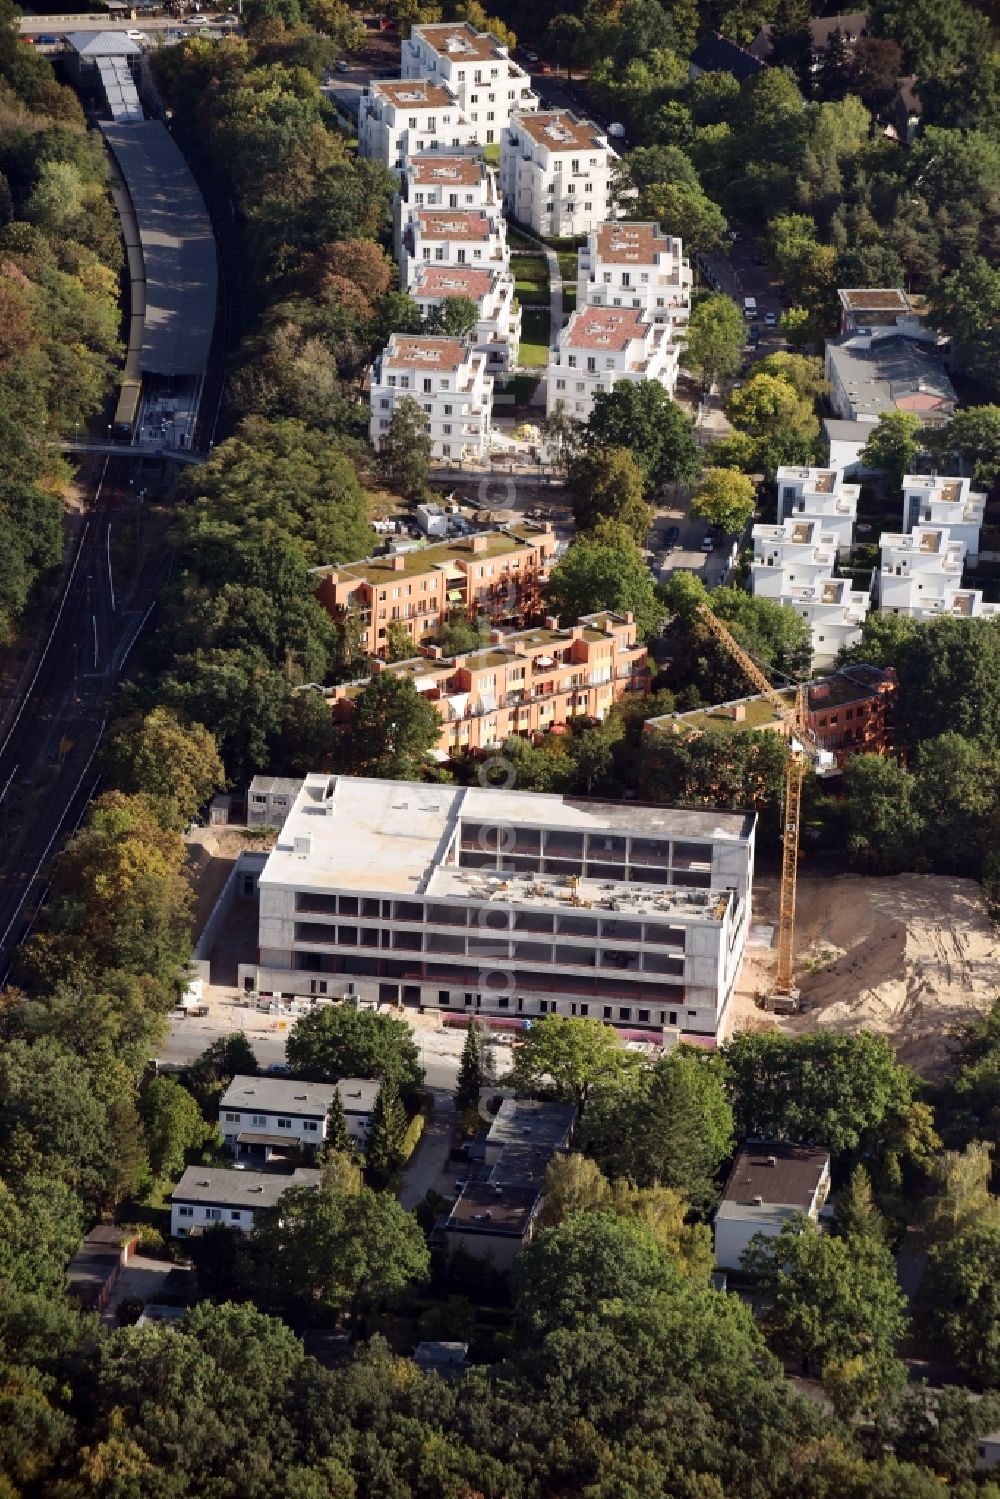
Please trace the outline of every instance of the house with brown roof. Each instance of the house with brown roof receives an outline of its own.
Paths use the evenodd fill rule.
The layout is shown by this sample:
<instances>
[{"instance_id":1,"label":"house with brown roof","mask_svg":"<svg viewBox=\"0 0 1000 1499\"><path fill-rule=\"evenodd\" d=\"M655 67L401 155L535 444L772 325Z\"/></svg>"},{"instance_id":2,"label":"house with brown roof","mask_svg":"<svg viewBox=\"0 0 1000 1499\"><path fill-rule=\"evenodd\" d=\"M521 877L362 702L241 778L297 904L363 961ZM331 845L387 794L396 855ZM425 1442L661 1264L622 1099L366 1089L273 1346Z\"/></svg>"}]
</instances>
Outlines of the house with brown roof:
<instances>
[{"instance_id":1,"label":"house with brown roof","mask_svg":"<svg viewBox=\"0 0 1000 1499\"><path fill-rule=\"evenodd\" d=\"M400 284L402 290L410 290L418 268L423 265L463 266L509 270L510 262L505 220L498 208L453 209L424 207L414 209L402 231L400 245Z\"/></svg>"},{"instance_id":2,"label":"house with brown roof","mask_svg":"<svg viewBox=\"0 0 1000 1499\"><path fill-rule=\"evenodd\" d=\"M409 291L424 317L446 307L450 299L463 298L476 303L479 315L470 340L475 351L485 356L489 375L504 374L517 360L521 328L521 307L516 298L514 278L510 272L493 267L424 263L417 265Z\"/></svg>"},{"instance_id":3,"label":"house with brown roof","mask_svg":"<svg viewBox=\"0 0 1000 1499\"><path fill-rule=\"evenodd\" d=\"M647 312L631 307L584 306L576 310L558 334L556 345L550 350L546 382L546 416L553 414L560 406L577 421L587 421L596 395L622 382L656 381L672 396L677 385L680 345L672 339L669 325L654 323Z\"/></svg>"},{"instance_id":4,"label":"house with brown roof","mask_svg":"<svg viewBox=\"0 0 1000 1499\"><path fill-rule=\"evenodd\" d=\"M493 380L487 370L487 359L461 338L393 333L371 368L369 391L371 413L369 428L370 440L378 452L386 437L397 402L406 397L413 398L424 413L433 459L481 459L486 453L492 416Z\"/></svg>"},{"instance_id":5,"label":"house with brown roof","mask_svg":"<svg viewBox=\"0 0 1000 1499\"><path fill-rule=\"evenodd\" d=\"M472 125L475 139L484 145L498 142L513 112L537 110L539 99L532 89L530 76L510 57L508 48L489 32L480 32L468 21L414 25L401 47L401 71L404 79L424 78L437 80L454 93L462 110Z\"/></svg>"},{"instance_id":6,"label":"house with brown roof","mask_svg":"<svg viewBox=\"0 0 1000 1499\"><path fill-rule=\"evenodd\" d=\"M379 160L399 174L410 155L436 148L445 150L463 147L476 142L475 128L465 115L455 94L445 85L434 80L414 79L410 80L374 80L365 87L359 103L358 130L359 155Z\"/></svg>"},{"instance_id":7,"label":"house with brown roof","mask_svg":"<svg viewBox=\"0 0 1000 1499\"><path fill-rule=\"evenodd\" d=\"M740 1269L742 1256L757 1234L772 1238L801 1215L817 1223L830 1189L830 1152L811 1146L783 1142L753 1141L739 1151L716 1213L714 1229L716 1267L728 1270Z\"/></svg>"},{"instance_id":8,"label":"house with brown roof","mask_svg":"<svg viewBox=\"0 0 1000 1499\"><path fill-rule=\"evenodd\" d=\"M681 238L662 234L657 223L616 220L601 225L590 232L587 242L578 252L577 307L629 307L644 312L653 323L666 325L675 330L683 329L689 320L692 280L691 264L684 256Z\"/></svg>"}]
</instances>

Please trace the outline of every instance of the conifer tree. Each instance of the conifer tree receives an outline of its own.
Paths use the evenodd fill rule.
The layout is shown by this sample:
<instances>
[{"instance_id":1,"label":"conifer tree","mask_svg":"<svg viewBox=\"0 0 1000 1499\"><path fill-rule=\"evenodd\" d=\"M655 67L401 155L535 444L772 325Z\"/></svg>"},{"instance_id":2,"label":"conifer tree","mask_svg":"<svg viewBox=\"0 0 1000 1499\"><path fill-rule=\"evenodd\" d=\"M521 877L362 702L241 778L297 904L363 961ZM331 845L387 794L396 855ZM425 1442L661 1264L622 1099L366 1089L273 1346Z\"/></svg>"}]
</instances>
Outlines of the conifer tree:
<instances>
[{"instance_id":1,"label":"conifer tree","mask_svg":"<svg viewBox=\"0 0 1000 1499\"><path fill-rule=\"evenodd\" d=\"M338 1091L335 1090L327 1115L326 1132L324 1143L327 1152L351 1153L354 1147L349 1132L342 1100Z\"/></svg>"},{"instance_id":2,"label":"conifer tree","mask_svg":"<svg viewBox=\"0 0 1000 1499\"><path fill-rule=\"evenodd\" d=\"M383 1185L391 1181L398 1171L403 1161L402 1149L407 1127L407 1117L395 1083L387 1077L382 1082L373 1111L367 1149L367 1164L370 1176Z\"/></svg>"},{"instance_id":3,"label":"conifer tree","mask_svg":"<svg viewBox=\"0 0 1000 1499\"><path fill-rule=\"evenodd\" d=\"M473 1021L469 1028L461 1059L455 1094L455 1109L460 1115L470 1110L478 1107L481 1091L485 1081L482 1048L478 1027Z\"/></svg>"}]
</instances>

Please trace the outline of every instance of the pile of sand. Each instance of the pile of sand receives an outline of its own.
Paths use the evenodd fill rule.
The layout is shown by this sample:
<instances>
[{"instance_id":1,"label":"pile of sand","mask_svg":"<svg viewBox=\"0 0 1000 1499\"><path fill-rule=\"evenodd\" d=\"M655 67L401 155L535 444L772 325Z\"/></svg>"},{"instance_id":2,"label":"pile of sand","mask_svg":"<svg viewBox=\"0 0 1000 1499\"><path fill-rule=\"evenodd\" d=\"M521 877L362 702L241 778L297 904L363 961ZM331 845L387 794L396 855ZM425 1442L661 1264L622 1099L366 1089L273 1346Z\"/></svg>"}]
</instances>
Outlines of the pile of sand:
<instances>
[{"instance_id":1,"label":"pile of sand","mask_svg":"<svg viewBox=\"0 0 1000 1499\"><path fill-rule=\"evenodd\" d=\"M849 1033L865 1029L888 1036L901 1060L929 1075L946 1060L949 1034L959 1024L988 1009L1000 993L1000 940L988 917L981 887L973 880L911 875L877 879L850 875L822 878L799 875L796 938L796 978L801 990L803 1013L777 1022L783 1029L799 1034L826 1028ZM753 992L766 988L775 963L774 949L749 951L733 1025L768 1026L773 1020L754 1007ZM777 889L774 881L754 882L757 921L776 921Z\"/></svg>"}]
</instances>

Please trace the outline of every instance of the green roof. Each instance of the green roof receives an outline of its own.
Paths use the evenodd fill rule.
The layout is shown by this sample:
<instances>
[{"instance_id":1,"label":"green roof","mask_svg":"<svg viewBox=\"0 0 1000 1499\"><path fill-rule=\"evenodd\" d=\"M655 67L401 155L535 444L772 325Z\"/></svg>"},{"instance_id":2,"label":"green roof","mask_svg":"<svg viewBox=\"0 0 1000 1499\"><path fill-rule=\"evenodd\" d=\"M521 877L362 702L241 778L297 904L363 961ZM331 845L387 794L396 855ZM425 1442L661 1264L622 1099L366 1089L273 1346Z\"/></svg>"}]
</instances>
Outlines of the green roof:
<instances>
[{"instance_id":1,"label":"green roof","mask_svg":"<svg viewBox=\"0 0 1000 1499\"><path fill-rule=\"evenodd\" d=\"M520 554L529 550L528 543L512 534L501 532L478 533L481 550L473 551L471 538L457 538L452 541L421 547L399 554L366 559L330 569L342 577L363 578L377 586L390 584L395 580L461 562L478 563L505 554ZM404 566L398 568L392 565L401 559Z\"/></svg>"},{"instance_id":2,"label":"green roof","mask_svg":"<svg viewBox=\"0 0 1000 1499\"><path fill-rule=\"evenodd\" d=\"M777 720L776 710L767 699L758 696L738 701L745 711L745 716L737 721L731 714L724 711L721 705L670 716L663 722L675 722L682 726L698 730L711 729L735 731L766 728L775 724ZM793 694L783 692L783 697L791 707L794 701Z\"/></svg>"}]
</instances>

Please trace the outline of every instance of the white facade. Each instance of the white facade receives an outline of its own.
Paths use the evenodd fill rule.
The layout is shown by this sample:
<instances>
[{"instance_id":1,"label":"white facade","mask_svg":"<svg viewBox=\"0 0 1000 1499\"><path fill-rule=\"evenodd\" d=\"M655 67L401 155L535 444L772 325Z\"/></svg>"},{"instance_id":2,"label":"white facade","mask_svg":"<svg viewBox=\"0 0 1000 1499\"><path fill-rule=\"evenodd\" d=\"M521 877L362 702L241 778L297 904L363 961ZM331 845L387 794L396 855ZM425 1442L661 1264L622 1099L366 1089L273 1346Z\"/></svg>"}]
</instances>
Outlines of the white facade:
<instances>
[{"instance_id":1,"label":"white facade","mask_svg":"<svg viewBox=\"0 0 1000 1499\"><path fill-rule=\"evenodd\" d=\"M903 477L903 529L908 532L921 525L947 529L952 540L962 542L970 559L978 554L981 528L983 524L986 504L986 494L973 492L969 478L908 475Z\"/></svg>"},{"instance_id":2,"label":"white facade","mask_svg":"<svg viewBox=\"0 0 1000 1499\"><path fill-rule=\"evenodd\" d=\"M377 451L381 446L398 399L408 396L414 398L424 411L434 459L479 458L486 454L492 413L493 385L485 357L457 338L393 334L372 368L370 390L371 412L369 436Z\"/></svg>"},{"instance_id":3,"label":"white facade","mask_svg":"<svg viewBox=\"0 0 1000 1499\"><path fill-rule=\"evenodd\" d=\"M883 533L880 540L881 562L879 577L879 602L881 610L921 619L952 611L945 604L961 588L965 554L964 542L952 540L947 529L919 526L908 534Z\"/></svg>"},{"instance_id":4,"label":"white facade","mask_svg":"<svg viewBox=\"0 0 1000 1499\"><path fill-rule=\"evenodd\" d=\"M832 469L806 468L784 466L777 468L778 519L782 522L788 519L813 520L819 523L823 533L834 537L838 555L846 556L852 548L860 485L846 482L843 472Z\"/></svg>"},{"instance_id":5,"label":"white facade","mask_svg":"<svg viewBox=\"0 0 1000 1499\"><path fill-rule=\"evenodd\" d=\"M514 278L508 271L421 263L417 268L409 291L424 316L446 305L449 298L464 297L477 303L479 317L471 336L471 343L476 352L486 356L488 374L504 374L517 360L521 330L521 308L516 299Z\"/></svg>"},{"instance_id":6,"label":"white facade","mask_svg":"<svg viewBox=\"0 0 1000 1499\"><path fill-rule=\"evenodd\" d=\"M241 982L263 991L308 994L320 978L336 996L418 1005L437 1011L529 1017L555 1013L589 1018L656 1034L664 1027L713 1038L723 1021L741 963L750 919L755 818L747 815L583 802L558 796L310 774L260 879L259 965L242 965Z\"/></svg>"},{"instance_id":7,"label":"white facade","mask_svg":"<svg viewBox=\"0 0 1000 1499\"><path fill-rule=\"evenodd\" d=\"M596 394L611 390L619 382L657 381L672 396L676 387L680 346L672 340L669 326L651 323L646 314L635 309L584 306L573 313L565 327L559 331L556 346L550 350L546 382L546 416L550 415L561 405L568 415L585 422L591 413Z\"/></svg>"},{"instance_id":8,"label":"white facade","mask_svg":"<svg viewBox=\"0 0 1000 1499\"><path fill-rule=\"evenodd\" d=\"M502 136L500 179L506 212L539 235L559 237L586 234L613 216L610 203L611 169L618 158L600 127L567 111L541 111L534 114L516 114Z\"/></svg>"},{"instance_id":9,"label":"white facade","mask_svg":"<svg viewBox=\"0 0 1000 1499\"><path fill-rule=\"evenodd\" d=\"M476 140L474 128L462 111L455 96L439 82L410 80L373 81L363 90L359 106L358 139L359 154L382 162L399 173L411 155L433 149L460 148L471 144Z\"/></svg>"},{"instance_id":10,"label":"white facade","mask_svg":"<svg viewBox=\"0 0 1000 1499\"><path fill-rule=\"evenodd\" d=\"M293 1187L318 1187L321 1174L318 1170L300 1168L289 1174L263 1173L198 1165L188 1167L171 1194L171 1235L175 1238L188 1237L194 1229L206 1229L218 1225L244 1233L251 1233L255 1226L255 1214L259 1209L276 1206L286 1191Z\"/></svg>"},{"instance_id":11,"label":"white facade","mask_svg":"<svg viewBox=\"0 0 1000 1499\"><path fill-rule=\"evenodd\" d=\"M505 222L499 211L482 209L460 210L433 208L414 209L409 222L403 229L400 246L400 282L402 290L410 290L420 266L433 265L509 270L510 261Z\"/></svg>"},{"instance_id":12,"label":"white facade","mask_svg":"<svg viewBox=\"0 0 1000 1499\"><path fill-rule=\"evenodd\" d=\"M485 164L480 146L471 146L456 150L431 149L408 157L402 165L399 188L393 199L394 251L398 259L402 234L411 221L415 211L425 207L469 210L482 209L492 212L499 211L501 204L496 171Z\"/></svg>"},{"instance_id":13,"label":"white facade","mask_svg":"<svg viewBox=\"0 0 1000 1499\"><path fill-rule=\"evenodd\" d=\"M684 257L681 239L662 235L657 224L621 220L601 225L590 232L587 244L578 251L577 307L630 307L641 311L654 323L667 325L676 330L686 328L690 315L692 276L690 264Z\"/></svg>"},{"instance_id":14,"label":"white facade","mask_svg":"<svg viewBox=\"0 0 1000 1499\"><path fill-rule=\"evenodd\" d=\"M327 1115L336 1091L335 1084L309 1083L282 1079L239 1075L234 1078L220 1101L219 1110L219 1129L227 1146L239 1153L240 1144L253 1146L253 1136L270 1136L274 1144L319 1146L326 1137Z\"/></svg>"},{"instance_id":15,"label":"white facade","mask_svg":"<svg viewBox=\"0 0 1000 1499\"><path fill-rule=\"evenodd\" d=\"M835 577L838 550L836 533L819 520L793 518L776 525L756 525L751 532L754 550L751 571L751 592L794 609L809 625L812 645L812 666L819 669L832 665L840 647L860 642L862 626L871 606L870 593L852 588L850 579Z\"/></svg>"},{"instance_id":16,"label":"white facade","mask_svg":"<svg viewBox=\"0 0 1000 1499\"><path fill-rule=\"evenodd\" d=\"M483 145L498 142L513 112L537 110L539 101L532 89L529 74L510 58L507 47L489 33L479 32L468 22L416 25L401 46L401 71L404 79L432 78L450 89L475 130L474 138Z\"/></svg>"}]
</instances>

